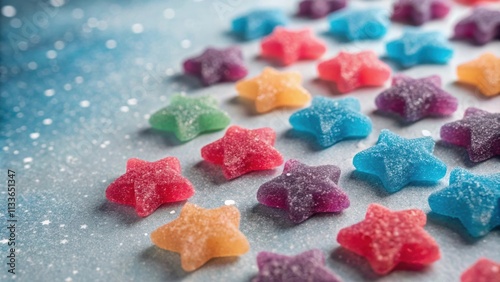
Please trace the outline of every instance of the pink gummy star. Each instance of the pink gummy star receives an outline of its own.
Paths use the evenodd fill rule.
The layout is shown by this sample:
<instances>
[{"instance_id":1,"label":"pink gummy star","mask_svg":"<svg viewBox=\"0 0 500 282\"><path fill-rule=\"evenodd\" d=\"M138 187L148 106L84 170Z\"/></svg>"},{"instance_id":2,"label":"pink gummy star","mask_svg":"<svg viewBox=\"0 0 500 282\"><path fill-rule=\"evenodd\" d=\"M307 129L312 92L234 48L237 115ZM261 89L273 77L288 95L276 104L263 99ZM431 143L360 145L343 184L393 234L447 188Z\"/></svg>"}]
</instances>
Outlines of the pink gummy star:
<instances>
[{"instance_id":1,"label":"pink gummy star","mask_svg":"<svg viewBox=\"0 0 500 282\"><path fill-rule=\"evenodd\" d=\"M469 268L461 275L460 280L462 282L496 282L500 281L500 264L485 258L481 258L473 265Z\"/></svg>"}]
</instances>

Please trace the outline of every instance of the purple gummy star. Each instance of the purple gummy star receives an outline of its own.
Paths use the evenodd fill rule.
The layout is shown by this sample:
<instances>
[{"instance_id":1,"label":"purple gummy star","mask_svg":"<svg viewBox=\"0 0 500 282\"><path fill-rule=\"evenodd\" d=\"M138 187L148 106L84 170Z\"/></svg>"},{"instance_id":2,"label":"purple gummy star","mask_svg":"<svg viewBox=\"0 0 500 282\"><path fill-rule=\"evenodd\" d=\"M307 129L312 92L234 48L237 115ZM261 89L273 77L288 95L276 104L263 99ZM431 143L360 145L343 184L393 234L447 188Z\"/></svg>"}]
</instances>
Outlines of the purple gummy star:
<instances>
[{"instance_id":1,"label":"purple gummy star","mask_svg":"<svg viewBox=\"0 0 500 282\"><path fill-rule=\"evenodd\" d=\"M315 19L321 18L326 16L332 12L336 11L343 8L347 5L347 0L304 0L300 2L299 7L298 15Z\"/></svg>"},{"instance_id":2,"label":"purple gummy star","mask_svg":"<svg viewBox=\"0 0 500 282\"><path fill-rule=\"evenodd\" d=\"M500 10L493 10L482 7L478 7L473 10L472 14L459 21L454 28L454 38L459 39L472 39L476 44L483 45L497 38L500 38Z\"/></svg>"},{"instance_id":3,"label":"purple gummy star","mask_svg":"<svg viewBox=\"0 0 500 282\"><path fill-rule=\"evenodd\" d=\"M251 282L283 282L281 281L294 282L312 281L323 282L340 282L341 280L325 266L325 258L323 252L317 249L313 249L294 256L287 256L269 252L260 252L257 256L257 261L259 273Z\"/></svg>"},{"instance_id":4,"label":"purple gummy star","mask_svg":"<svg viewBox=\"0 0 500 282\"><path fill-rule=\"evenodd\" d=\"M324 212L339 212L349 207L350 203L348 196L337 185L341 171L337 166L332 165L312 166L308 166L296 160L291 159L285 163L284 170L281 175L261 185L257 193L257 198L259 202L268 206L288 210L290 220L297 224L307 219L315 213Z\"/></svg>"},{"instance_id":5,"label":"purple gummy star","mask_svg":"<svg viewBox=\"0 0 500 282\"><path fill-rule=\"evenodd\" d=\"M456 111L458 104L457 99L445 91L441 88L441 78L435 75L419 79L414 79L404 75L395 75L393 79L391 88L383 92L377 96L375 101L378 109L384 112L393 113L399 115L407 122L413 122L428 116L447 116Z\"/></svg>"},{"instance_id":6,"label":"purple gummy star","mask_svg":"<svg viewBox=\"0 0 500 282\"><path fill-rule=\"evenodd\" d=\"M441 128L440 134L442 139L449 143L466 148L468 152L470 160L474 162L480 162L496 156L500 156L500 113L491 113L475 108L471 107L465 110L464 118L461 120L445 124Z\"/></svg>"},{"instance_id":7,"label":"purple gummy star","mask_svg":"<svg viewBox=\"0 0 500 282\"><path fill-rule=\"evenodd\" d=\"M451 8L450 2L447 0L399 0L394 4L393 11L392 19L396 21L405 22L409 22L415 25L421 25L433 19L440 19L446 17L449 12Z\"/></svg>"},{"instance_id":8,"label":"purple gummy star","mask_svg":"<svg viewBox=\"0 0 500 282\"><path fill-rule=\"evenodd\" d=\"M219 82L234 81L239 80L247 75L247 70L244 64L243 57L240 47L233 46L226 49L207 48L201 55L186 60L183 64L185 73L198 76L202 81L204 85L208 86Z\"/></svg>"}]
</instances>

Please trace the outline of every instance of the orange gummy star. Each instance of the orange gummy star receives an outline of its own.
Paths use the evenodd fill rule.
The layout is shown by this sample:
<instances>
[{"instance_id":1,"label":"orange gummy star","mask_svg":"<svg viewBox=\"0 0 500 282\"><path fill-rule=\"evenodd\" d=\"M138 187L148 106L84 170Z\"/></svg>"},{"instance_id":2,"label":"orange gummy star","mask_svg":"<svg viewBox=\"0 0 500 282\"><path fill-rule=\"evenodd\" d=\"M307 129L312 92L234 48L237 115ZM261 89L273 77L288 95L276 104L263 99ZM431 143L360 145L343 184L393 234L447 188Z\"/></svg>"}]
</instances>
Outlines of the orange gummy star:
<instances>
[{"instance_id":1,"label":"orange gummy star","mask_svg":"<svg viewBox=\"0 0 500 282\"><path fill-rule=\"evenodd\" d=\"M214 209L205 209L190 203L186 203L182 209L179 217L171 222L160 227L151 234L151 239L154 244L160 248L179 253L181 257L181 262L182 268L186 271L193 271L200 267L212 258L219 257L238 256L249 251L249 243L244 235L239 230L240 214L237 208L233 206L224 206Z\"/></svg>"},{"instance_id":2,"label":"orange gummy star","mask_svg":"<svg viewBox=\"0 0 500 282\"><path fill-rule=\"evenodd\" d=\"M257 112L261 113L269 111L275 108L285 106L298 107L306 105L310 101L311 97L310 93L301 86L302 78L298 72L280 72L267 66L260 75L251 79L241 81L236 84L236 88L240 96L248 99L255 100L255 104Z\"/></svg>"},{"instance_id":3,"label":"orange gummy star","mask_svg":"<svg viewBox=\"0 0 500 282\"><path fill-rule=\"evenodd\" d=\"M500 58L490 53L485 53L477 59L460 65L457 67L458 81L464 83L473 85L477 87L484 96L494 96L500 94Z\"/></svg>"}]
</instances>

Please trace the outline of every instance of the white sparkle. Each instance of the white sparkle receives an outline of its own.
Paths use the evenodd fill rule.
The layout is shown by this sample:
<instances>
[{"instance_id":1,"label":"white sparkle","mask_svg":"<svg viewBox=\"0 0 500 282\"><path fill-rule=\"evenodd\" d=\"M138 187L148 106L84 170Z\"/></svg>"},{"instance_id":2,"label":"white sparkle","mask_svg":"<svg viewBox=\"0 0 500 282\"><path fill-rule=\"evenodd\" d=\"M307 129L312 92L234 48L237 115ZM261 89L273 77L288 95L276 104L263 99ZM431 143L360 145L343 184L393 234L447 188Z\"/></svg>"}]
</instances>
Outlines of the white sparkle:
<instances>
[{"instance_id":1,"label":"white sparkle","mask_svg":"<svg viewBox=\"0 0 500 282\"><path fill-rule=\"evenodd\" d=\"M58 50L62 50L65 46L65 43L62 41L59 40L54 43L54 48Z\"/></svg>"},{"instance_id":2,"label":"white sparkle","mask_svg":"<svg viewBox=\"0 0 500 282\"><path fill-rule=\"evenodd\" d=\"M428 130L422 130L421 132L423 136L430 136L433 134Z\"/></svg>"},{"instance_id":3,"label":"white sparkle","mask_svg":"<svg viewBox=\"0 0 500 282\"><path fill-rule=\"evenodd\" d=\"M65 282L69 282L73 281L71 277L67 277L65 280Z\"/></svg>"},{"instance_id":4,"label":"white sparkle","mask_svg":"<svg viewBox=\"0 0 500 282\"><path fill-rule=\"evenodd\" d=\"M55 7L59 7L64 5L65 4L65 0L50 0L50 4Z\"/></svg>"},{"instance_id":5,"label":"white sparkle","mask_svg":"<svg viewBox=\"0 0 500 282\"><path fill-rule=\"evenodd\" d=\"M191 45L191 41L187 39L185 39L181 41L181 45L183 49L184 48L186 49L190 47Z\"/></svg>"},{"instance_id":6,"label":"white sparkle","mask_svg":"<svg viewBox=\"0 0 500 282\"><path fill-rule=\"evenodd\" d=\"M235 205L235 201L233 200L226 200L225 199L224 204L228 206L231 205Z\"/></svg>"},{"instance_id":7,"label":"white sparkle","mask_svg":"<svg viewBox=\"0 0 500 282\"><path fill-rule=\"evenodd\" d=\"M128 106L129 105L137 105L137 99L133 98L129 99L127 101Z\"/></svg>"},{"instance_id":8,"label":"white sparkle","mask_svg":"<svg viewBox=\"0 0 500 282\"><path fill-rule=\"evenodd\" d=\"M47 50L46 57L50 59L55 59L57 56L57 52L54 50L49 50L48 52Z\"/></svg>"},{"instance_id":9,"label":"white sparkle","mask_svg":"<svg viewBox=\"0 0 500 282\"><path fill-rule=\"evenodd\" d=\"M134 24L133 24L131 28L133 33L134 33L138 34L143 32L144 29L142 24L138 23Z\"/></svg>"},{"instance_id":10,"label":"white sparkle","mask_svg":"<svg viewBox=\"0 0 500 282\"><path fill-rule=\"evenodd\" d=\"M175 214L175 212L177 211L174 210L170 211L170 214Z\"/></svg>"},{"instance_id":11,"label":"white sparkle","mask_svg":"<svg viewBox=\"0 0 500 282\"><path fill-rule=\"evenodd\" d=\"M80 229L87 229L88 226L85 224L83 225L82 226L81 224Z\"/></svg>"},{"instance_id":12,"label":"white sparkle","mask_svg":"<svg viewBox=\"0 0 500 282\"><path fill-rule=\"evenodd\" d=\"M5 244L9 242L9 240L7 239L4 239L0 240L1 245L2 244Z\"/></svg>"},{"instance_id":13,"label":"white sparkle","mask_svg":"<svg viewBox=\"0 0 500 282\"><path fill-rule=\"evenodd\" d=\"M13 6L9 5L5 5L7 6L3 6L1 12L2 10L2 15L6 17L14 17L16 14L16 10Z\"/></svg>"},{"instance_id":14,"label":"white sparkle","mask_svg":"<svg viewBox=\"0 0 500 282\"><path fill-rule=\"evenodd\" d=\"M84 100L79 103L79 104L82 108L86 108L90 106L90 102L88 100Z\"/></svg>"},{"instance_id":15,"label":"white sparkle","mask_svg":"<svg viewBox=\"0 0 500 282\"><path fill-rule=\"evenodd\" d=\"M123 107L120 107L120 111L124 112L128 112L129 111L129 107L125 106L121 106Z\"/></svg>"},{"instance_id":16,"label":"white sparkle","mask_svg":"<svg viewBox=\"0 0 500 282\"><path fill-rule=\"evenodd\" d=\"M34 140L40 137L40 133L36 132L35 132L33 133L32 133L29 135L31 139L35 139Z\"/></svg>"},{"instance_id":17,"label":"white sparkle","mask_svg":"<svg viewBox=\"0 0 500 282\"><path fill-rule=\"evenodd\" d=\"M69 241L66 239L64 239L60 241L60 244L67 244Z\"/></svg>"},{"instance_id":18,"label":"white sparkle","mask_svg":"<svg viewBox=\"0 0 500 282\"><path fill-rule=\"evenodd\" d=\"M60 224L59 227L61 228L65 227L65 224Z\"/></svg>"},{"instance_id":19,"label":"white sparkle","mask_svg":"<svg viewBox=\"0 0 500 282\"><path fill-rule=\"evenodd\" d=\"M46 119L45 119L41 122L45 125L51 125L53 123L52 119L48 118Z\"/></svg>"},{"instance_id":20,"label":"white sparkle","mask_svg":"<svg viewBox=\"0 0 500 282\"><path fill-rule=\"evenodd\" d=\"M55 94L55 90L53 89L47 89L44 91L44 95L48 97L50 97L54 95Z\"/></svg>"},{"instance_id":21,"label":"white sparkle","mask_svg":"<svg viewBox=\"0 0 500 282\"><path fill-rule=\"evenodd\" d=\"M116 48L117 44L118 43L114 40L112 39L108 39L110 40L107 40L105 44L106 48L111 49L112 49Z\"/></svg>"},{"instance_id":22,"label":"white sparkle","mask_svg":"<svg viewBox=\"0 0 500 282\"><path fill-rule=\"evenodd\" d=\"M84 77L78 76L76 78L75 76L75 81L78 85L79 84L83 83L84 79L82 78Z\"/></svg>"},{"instance_id":23,"label":"white sparkle","mask_svg":"<svg viewBox=\"0 0 500 282\"><path fill-rule=\"evenodd\" d=\"M164 18L169 19L173 19L175 16L175 11L172 9L168 8L164 10L163 13Z\"/></svg>"},{"instance_id":24,"label":"white sparkle","mask_svg":"<svg viewBox=\"0 0 500 282\"><path fill-rule=\"evenodd\" d=\"M49 220L45 220L40 223L43 225L48 225L52 222Z\"/></svg>"},{"instance_id":25,"label":"white sparkle","mask_svg":"<svg viewBox=\"0 0 500 282\"><path fill-rule=\"evenodd\" d=\"M74 274L78 274L78 270L73 270L72 274L73 273Z\"/></svg>"},{"instance_id":26,"label":"white sparkle","mask_svg":"<svg viewBox=\"0 0 500 282\"><path fill-rule=\"evenodd\" d=\"M33 161L33 158L29 157L25 158L23 160L24 163L28 163Z\"/></svg>"}]
</instances>

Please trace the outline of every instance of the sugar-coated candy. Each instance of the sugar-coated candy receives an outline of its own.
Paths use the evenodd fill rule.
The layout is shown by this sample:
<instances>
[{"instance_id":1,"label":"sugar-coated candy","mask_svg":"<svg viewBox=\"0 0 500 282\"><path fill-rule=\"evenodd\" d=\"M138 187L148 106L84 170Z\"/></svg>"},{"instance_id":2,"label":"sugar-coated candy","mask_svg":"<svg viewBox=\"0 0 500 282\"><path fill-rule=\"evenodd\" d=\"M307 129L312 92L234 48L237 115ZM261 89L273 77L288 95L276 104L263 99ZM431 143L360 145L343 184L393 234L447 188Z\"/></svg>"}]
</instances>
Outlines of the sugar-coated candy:
<instances>
[{"instance_id":1,"label":"sugar-coated candy","mask_svg":"<svg viewBox=\"0 0 500 282\"><path fill-rule=\"evenodd\" d=\"M464 272L462 274L460 278L460 282L500 282L500 264L493 261L485 258L481 258L473 265Z\"/></svg>"},{"instance_id":2,"label":"sugar-coated candy","mask_svg":"<svg viewBox=\"0 0 500 282\"><path fill-rule=\"evenodd\" d=\"M500 0L457 0L457 2L459 2L463 4L474 5L481 4L489 2L496 2L500 1Z\"/></svg>"},{"instance_id":3,"label":"sugar-coated candy","mask_svg":"<svg viewBox=\"0 0 500 282\"><path fill-rule=\"evenodd\" d=\"M283 157L273 146L275 142L276 134L274 130L270 128L262 128L251 130L236 126L231 126L222 138L201 148L201 155L206 161L222 166L224 176L228 179L232 179L253 171L273 169L283 163Z\"/></svg>"},{"instance_id":4,"label":"sugar-coated candy","mask_svg":"<svg viewBox=\"0 0 500 282\"><path fill-rule=\"evenodd\" d=\"M428 199L429 204L433 212L450 217L457 218L461 221L463 225L472 236L477 237L484 236L492 229L500 225L500 173L489 175L481 175L473 174L462 168L456 168L451 172L449 186L439 191L432 193Z\"/></svg>"},{"instance_id":5,"label":"sugar-coated candy","mask_svg":"<svg viewBox=\"0 0 500 282\"><path fill-rule=\"evenodd\" d=\"M262 204L268 206L287 210L291 221L297 224L304 221L316 213L335 212L339 212L349 207L350 203L349 199L346 193L342 191L337 184L341 173L340 168L333 165L309 166L302 163L297 160L291 159L285 163L283 173L279 176L261 185L257 193L257 200Z\"/></svg>"},{"instance_id":6,"label":"sugar-coated candy","mask_svg":"<svg viewBox=\"0 0 500 282\"><path fill-rule=\"evenodd\" d=\"M474 162L480 162L491 158L495 156L500 156L500 113L492 113L471 107L466 110L463 119L443 125L440 132L441 137L444 141L461 147L465 147L469 155L470 160Z\"/></svg>"},{"instance_id":7,"label":"sugar-coated candy","mask_svg":"<svg viewBox=\"0 0 500 282\"><path fill-rule=\"evenodd\" d=\"M434 149L435 143L431 137L425 137L413 139L406 139L388 130L382 130L376 145L372 147L360 152L354 156L353 163L355 167L358 171L376 176L380 179L386 191L390 193L397 192L407 185L411 183L415 184L421 182L431 183L436 182L445 176L446 172L446 165L432 154Z\"/></svg>"},{"instance_id":8,"label":"sugar-coated candy","mask_svg":"<svg viewBox=\"0 0 500 282\"><path fill-rule=\"evenodd\" d=\"M236 18L232 22L232 29L233 33L243 39L248 40L256 39L265 36L269 34L273 31L275 27L279 26L283 26L288 23L288 19L282 10L276 9L259 9L247 13Z\"/></svg>"},{"instance_id":9,"label":"sugar-coated candy","mask_svg":"<svg viewBox=\"0 0 500 282\"><path fill-rule=\"evenodd\" d=\"M305 105L310 101L311 97L310 93L301 85L302 81L302 77L300 73L296 72L280 72L270 67L266 67L259 76L250 79L239 81L236 85L236 89L240 97L256 101L255 102L256 111L260 113L267 112L278 107L300 107Z\"/></svg>"},{"instance_id":10,"label":"sugar-coated candy","mask_svg":"<svg viewBox=\"0 0 500 282\"><path fill-rule=\"evenodd\" d=\"M171 98L170 104L166 107L156 112L150 117L149 122L153 128L174 133L177 138L181 141L188 141L194 138L203 132L215 131L223 129L229 125L230 119L227 113L219 109L218 104L216 99L210 96L206 96L191 98L181 95L177 95Z\"/></svg>"},{"instance_id":11,"label":"sugar-coated candy","mask_svg":"<svg viewBox=\"0 0 500 282\"><path fill-rule=\"evenodd\" d=\"M500 10L495 10L484 7L478 7L473 10L471 14L461 20L455 25L454 32L454 38L459 39L472 39L476 44L483 45L497 38L500 38Z\"/></svg>"},{"instance_id":12,"label":"sugar-coated candy","mask_svg":"<svg viewBox=\"0 0 500 282\"><path fill-rule=\"evenodd\" d=\"M459 65L457 68L458 81L464 83L476 86L483 95L488 96L500 95L500 58L491 53L485 53L475 60Z\"/></svg>"},{"instance_id":13,"label":"sugar-coated candy","mask_svg":"<svg viewBox=\"0 0 500 282\"><path fill-rule=\"evenodd\" d=\"M391 113L399 115L402 119L408 122L413 122L428 116L448 116L452 114L456 111L458 104L458 100L447 92L441 88L441 78L436 75L418 79L414 79L404 75L400 74L393 77L392 86L377 96L375 101L378 109L383 112Z\"/></svg>"},{"instance_id":14,"label":"sugar-coated candy","mask_svg":"<svg viewBox=\"0 0 500 282\"><path fill-rule=\"evenodd\" d=\"M299 60L314 60L322 56L326 51L326 47L324 43L315 37L310 29L290 30L283 27L276 27L272 34L262 39L261 46L261 57L275 60L286 66L294 63Z\"/></svg>"},{"instance_id":15,"label":"sugar-coated candy","mask_svg":"<svg viewBox=\"0 0 500 282\"><path fill-rule=\"evenodd\" d=\"M388 80L391 74L391 70L389 66L377 58L377 55L371 51L363 51L358 53L353 53L341 52L335 57L329 60L320 63L317 68L318 69L319 77L324 80L336 83L337 89L344 94L360 87L369 86L381 86Z\"/></svg>"},{"instance_id":16,"label":"sugar-coated candy","mask_svg":"<svg viewBox=\"0 0 500 282\"><path fill-rule=\"evenodd\" d=\"M446 64L453 57L453 49L444 35L439 32L411 30L407 30L401 38L387 43L386 46L387 56L391 59L397 62L404 67L409 67L420 64Z\"/></svg>"},{"instance_id":17,"label":"sugar-coated candy","mask_svg":"<svg viewBox=\"0 0 500 282\"><path fill-rule=\"evenodd\" d=\"M247 75L247 69L244 64L241 48L235 46L223 49L208 48L200 55L186 60L183 64L184 73L194 75L200 78L204 85L211 85L220 82L231 82L239 80L243 78Z\"/></svg>"},{"instance_id":18,"label":"sugar-coated candy","mask_svg":"<svg viewBox=\"0 0 500 282\"><path fill-rule=\"evenodd\" d=\"M392 19L396 21L403 22L409 22L415 25L421 25L431 20L436 19L441 19L447 16L450 11L451 7L451 2L448 0L398 0L393 7L393 12Z\"/></svg>"},{"instance_id":19,"label":"sugar-coated candy","mask_svg":"<svg viewBox=\"0 0 500 282\"><path fill-rule=\"evenodd\" d=\"M189 180L181 175L181 168L179 160L174 157L169 157L153 162L148 162L140 159L132 158L127 161L127 166L126 173L118 178L107 187L106 192L106 197L109 201L135 207L136 212L139 216L144 217L153 213L157 208L166 203L177 202L186 200L194 195L194 189Z\"/></svg>"},{"instance_id":20,"label":"sugar-coated candy","mask_svg":"<svg viewBox=\"0 0 500 282\"><path fill-rule=\"evenodd\" d=\"M341 282L341 280L325 266L325 257L322 251L318 249L313 249L294 256L289 256L268 252L260 252L257 256L257 263L259 271L258 275L251 282L301 282L305 281L330 282Z\"/></svg>"},{"instance_id":21,"label":"sugar-coated candy","mask_svg":"<svg viewBox=\"0 0 500 282\"><path fill-rule=\"evenodd\" d=\"M330 33L335 36L341 39L350 41L368 39L380 39L386 34L390 23L387 11L383 9L346 9L333 13L329 18Z\"/></svg>"},{"instance_id":22,"label":"sugar-coated candy","mask_svg":"<svg viewBox=\"0 0 500 282\"><path fill-rule=\"evenodd\" d=\"M371 120L360 112L360 102L355 98L351 97L335 100L323 97L314 97L312 101L312 105L306 109L300 110L291 115L289 120L294 130L313 134L320 146L325 147L331 146L340 141L348 139L364 138L370 134L372 129Z\"/></svg>"},{"instance_id":23,"label":"sugar-coated candy","mask_svg":"<svg viewBox=\"0 0 500 282\"><path fill-rule=\"evenodd\" d=\"M337 239L341 246L357 254L366 258L374 271L379 274L387 274L392 270L400 263L421 266L428 265L440 259L440 252L438 244L424 229L426 222L426 214L421 210L417 209L413 209L398 211L392 211L378 204L370 204L364 220L349 227L341 229L338 234Z\"/></svg>"},{"instance_id":24,"label":"sugar-coated candy","mask_svg":"<svg viewBox=\"0 0 500 282\"><path fill-rule=\"evenodd\" d=\"M299 4L298 15L301 16L308 17L314 19L322 18L333 12L343 8L347 5L347 0L302 0Z\"/></svg>"},{"instance_id":25,"label":"sugar-coated candy","mask_svg":"<svg viewBox=\"0 0 500 282\"><path fill-rule=\"evenodd\" d=\"M196 270L212 258L238 256L248 252L249 248L249 243L244 234L240 232L239 228L240 220L240 214L238 210L235 206L224 206L213 209L205 209L190 203L186 203L182 209L178 218L165 225L160 227L151 233L151 239L154 244L160 248L174 252L179 253L181 258L181 266L186 271L191 271Z\"/></svg>"}]
</instances>

